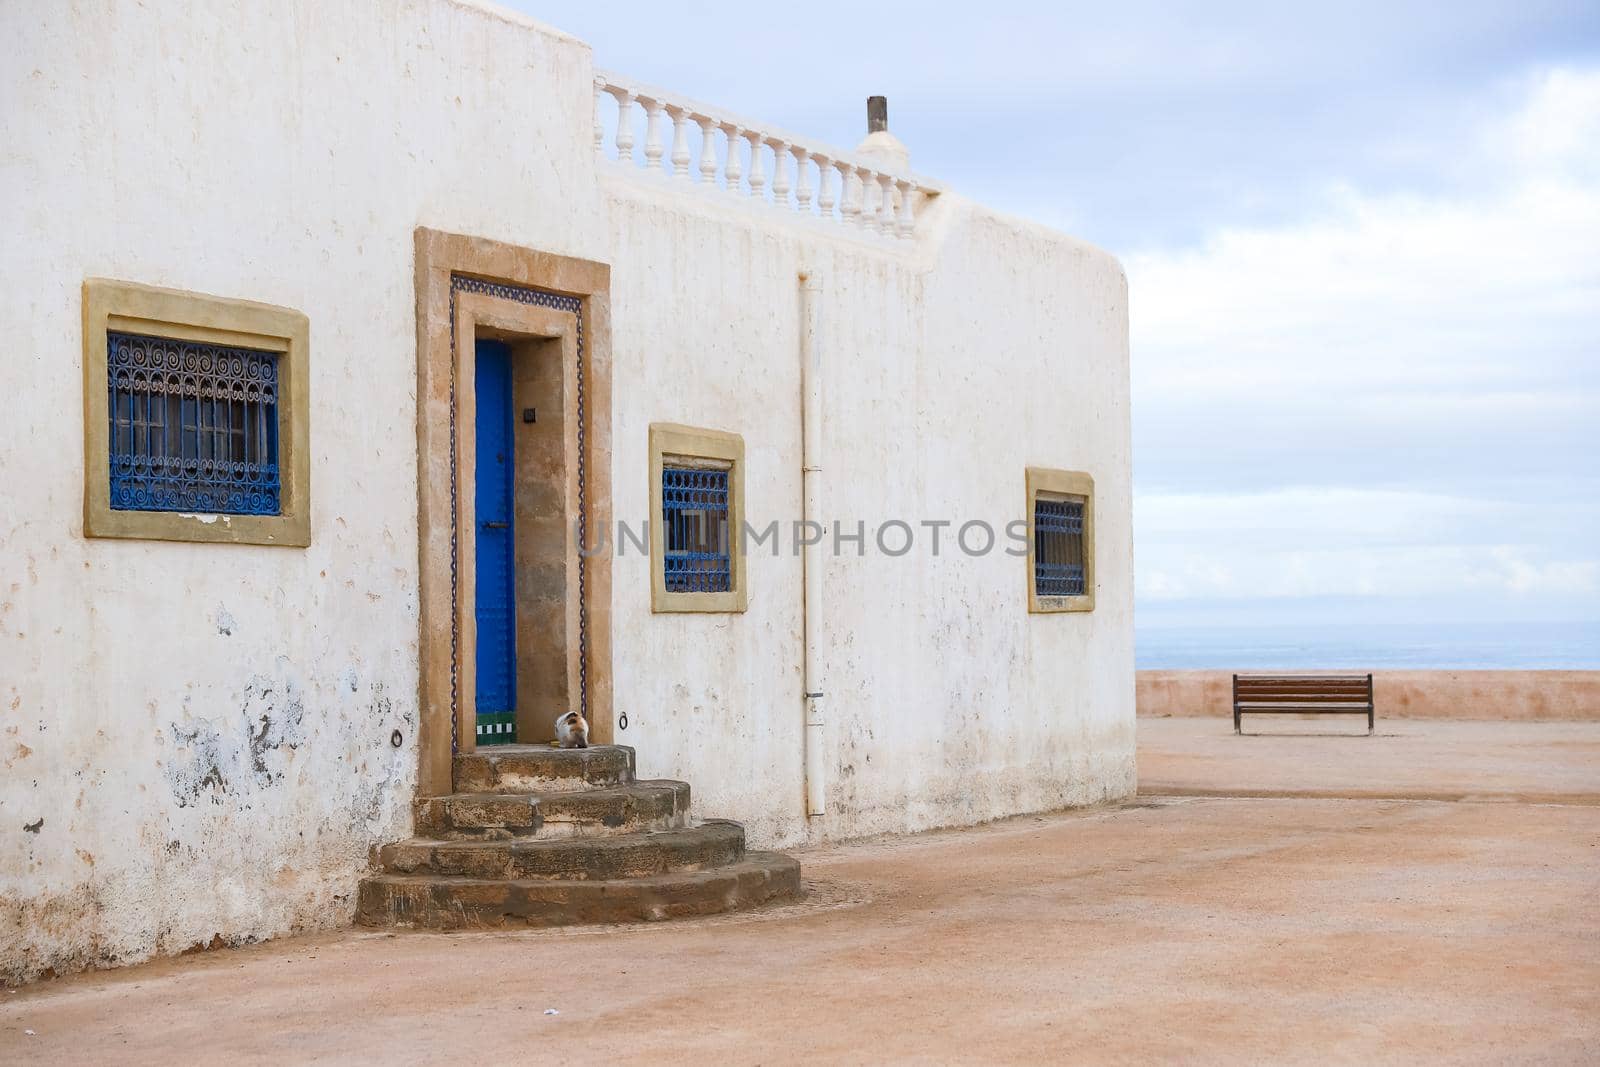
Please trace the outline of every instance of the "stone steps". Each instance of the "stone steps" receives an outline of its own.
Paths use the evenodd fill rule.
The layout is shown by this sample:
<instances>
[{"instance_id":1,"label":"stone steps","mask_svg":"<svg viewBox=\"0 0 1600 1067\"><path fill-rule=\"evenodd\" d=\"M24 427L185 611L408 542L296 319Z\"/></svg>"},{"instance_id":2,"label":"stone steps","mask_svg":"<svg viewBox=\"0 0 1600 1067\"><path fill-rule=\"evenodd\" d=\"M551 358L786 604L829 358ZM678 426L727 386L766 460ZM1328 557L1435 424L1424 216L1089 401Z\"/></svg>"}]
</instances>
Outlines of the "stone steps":
<instances>
[{"instance_id":1,"label":"stone steps","mask_svg":"<svg viewBox=\"0 0 1600 1067\"><path fill-rule=\"evenodd\" d=\"M730 821L712 820L690 828L611 836L479 841L414 839L381 847L379 861L386 874L433 874L488 879L610 880L706 869L738 862L744 855L743 826Z\"/></svg>"},{"instance_id":2,"label":"stone steps","mask_svg":"<svg viewBox=\"0 0 1600 1067\"><path fill-rule=\"evenodd\" d=\"M443 930L647 921L722 913L798 896L801 889L799 862L778 853L749 852L740 862L707 870L620 880L594 881L495 880L382 874L367 878L361 886L356 921L367 926L401 925Z\"/></svg>"},{"instance_id":3,"label":"stone steps","mask_svg":"<svg viewBox=\"0 0 1600 1067\"><path fill-rule=\"evenodd\" d=\"M542 745L507 745L482 749L453 757L453 783L457 793L543 794L626 785L635 781L635 760L632 747L607 746L565 750Z\"/></svg>"},{"instance_id":4,"label":"stone steps","mask_svg":"<svg viewBox=\"0 0 1600 1067\"><path fill-rule=\"evenodd\" d=\"M746 853L743 826L726 820L691 821L689 817L690 786L678 781L636 781L633 749L617 745L571 750L512 744L456 756L453 794L419 800L415 807L417 837L381 847L375 856L380 869L360 886L357 921L366 925L403 925L438 929L656 920L683 915L704 915L796 896L802 887L796 861L775 853Z\"/></svg>"},{"instance_id":5,"label":"stone steps","mask_svg":"<svg viewBox=\"0 0 1600 1067\"><path fill-rule=\"evenodd\" d=\"M683 828L687 825L691 793L687 782L645 781L623 786L542 794L506 794L462 793L420 800L414 805L417 834L438 839L498 839L535 836L541 838L612 835Z\"/></svg>"}]
</instances>

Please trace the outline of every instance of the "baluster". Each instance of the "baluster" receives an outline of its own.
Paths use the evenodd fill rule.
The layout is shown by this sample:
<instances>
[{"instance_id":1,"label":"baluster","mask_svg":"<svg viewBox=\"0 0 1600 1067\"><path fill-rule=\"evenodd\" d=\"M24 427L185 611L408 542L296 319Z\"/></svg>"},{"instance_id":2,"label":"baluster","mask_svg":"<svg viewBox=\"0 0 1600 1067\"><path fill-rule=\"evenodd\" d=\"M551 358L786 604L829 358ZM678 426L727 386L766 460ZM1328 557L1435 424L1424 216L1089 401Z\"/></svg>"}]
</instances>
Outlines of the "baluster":
<instances>
[{"instance_id":1,"label":"baluster","mask_svg":"<svg viewBox=\"0 0 1600 1067\"><path fill-rule=\"evenodd\" d=\"M751 163L749 177L749 196L759 199L764 198L766 178L762 156L763 139L759 133L752 131L746 134L751 147Z\"/></svg>"},{"instance_id":2,"label":"baluster","mask_svg":"<svg viewBox=\"0 0 1600 1067\"><path fill-rule=\"evenodd\" d=\"M614 86L607 89L618 102L618 123L614 141L617 153L617 159L632 163L633 157L634 135L632 125L632 106L635 95L629 90Z\"/></svg>"},{"instance_id":3,"label":"baluster","mask_svg":"<svg viewBox=\"0 0 1600 1067\"><path fill-rule=\"evenodd\" d=\"M900 193L900 203L898 221L898 231L901 237L909 238L913 235L915 227L915 221L912 202L914 188L910 182L904 181L897 182Z\"/></svg>"},{"instance_id":4,"label":"baluster","mask_svg":"<svg viewBox=\"0 0 1600 1067\"><path fill-rule=\"evenodd\" d=\"M725 188L731 191L738 191L740 185L741 171L739 144L741 137L741 128L735 124L722 124L727 140L727 155L725 165Z\"/></svg>"},{"instance_id":5,"label":"baluster","mask_svg":"<svg viewBox=\"0 0 1600 1067\"><path fill-rule=\"evenodd\" d=\"M640 101L646 110L647 118L646 139L644 151L647 169L658 170L662 169L663 145L660 132L660 121L664 107L660 101L647 97L641 97Z\"/></svg>"},{"instance_id":6,"label":"baluster","mask_svg":"<svg viewBox=\"0 0 1600 1067\"><path fill-rule=\"evenodd\" d=\"M818 167L818 180L819 188L818 205L821 217L833 220L836 201L834 197L831 177L834 172L834 163L825 156L819 155L813 157Z\"/></svg>"},{"instance_id":7,"label":"baluster","mask_svg":"<svg viewBox=\"0 0 1600 1067\"><path fill-rule=\"evenodd\" d=\"M878 221L876 200L877 184L870 169L863 167L856 170L860 187L860 200L859 221L865 230L872 231L877 228Z\"/></svg>"},{"instance_id":8,"label":"baluster","mask_svg":"<svg viewBox=\"0 0 1600 1067\"><path fill-rule=\"evenodd\" d=\"M717 167L714 136L715 122L707 116L696 116L695 120L702 133L702 141L699 168L702 183L714 183Z\"/></svg>"},{"instance_id":9,"label":"baluster","mask_svg":"<svg viewBox=\"0 0 1600 1067\"><path fill-rule=\"evenodd\" d=\"M840 205L841 221L846 224L854 224L860 211L860 206L856 199L856 180L854 166L840 161L834 165L841 176Z\"/></svg>"},{"instance_id":10,"label":"baluster","mask_svg":"<svg viewBox=\"0 0 1600 1067\"><path fill-rule=\"evenodd\" d=\"M594 114L593 147L596 154L603 154L604 131L601 106L601 100L606 90L606 84L601 78L594 78Z\"/></svg>"},{"instance_id":11,"label":"baluster","mask_svg":"<svg viewBox=\"0 0 1600 1067\"><path fill-rule=\"evenodd\" d=\"M772 188L774 204L780 207L788 207L789 201L790 183L787 164L789 153L789 144L779 139L773 139L768 142L773 150L773 175Z\"/></svg>"},{"instance_id":12,"label":"baluster","mask_svg":"<svg viewBox=\"0 0 1600 1067\"><path fill-rule=\"evenodd\" d=\"M795 162L796 176L796 208L801 214L811 214L812 191L810 177L810 155L807 149L794 145L790 151Z\"/></svg>"},{"instance_id":13,"label":"baluster","mask_svg":"<svg viewBox=\"0 0 1600 1067\"><path fill-rule=\"evenodd\" d=\"M684 177L688 176L690 156L688 145L687 124L687 112L681 107L669 106L666 110L673 123L673 144L671 158L674 175Z\"/></svg>"},{"instance_id":14,"label":"baluster","mask_svg":"<svg viewBox=\"0 0 1600 1067\"><path fill-rule=\"evenodd\" d=\"M878 175L878 181L881 191L878 216L879 227L884 234L892 236L896 231L896 225L894 195L894 179L887 175Z\"/></svg>"}]
</instances>

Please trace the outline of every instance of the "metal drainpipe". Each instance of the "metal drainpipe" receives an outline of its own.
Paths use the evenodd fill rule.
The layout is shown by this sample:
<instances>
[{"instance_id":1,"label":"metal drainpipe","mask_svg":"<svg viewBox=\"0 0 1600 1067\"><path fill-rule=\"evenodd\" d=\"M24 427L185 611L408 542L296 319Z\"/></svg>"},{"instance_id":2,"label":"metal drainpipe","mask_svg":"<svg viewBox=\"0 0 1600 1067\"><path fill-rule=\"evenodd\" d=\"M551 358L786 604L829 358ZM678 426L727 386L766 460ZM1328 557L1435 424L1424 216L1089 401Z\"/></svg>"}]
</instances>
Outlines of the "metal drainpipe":
<instances>
[{"instance_id":1,"label":"metal drainpipe","mask_svg":"<svg viewBox=\"0 0 1600 1067\"><path fill-rule=\"evenodd\" d=\"M802 548L804 657L803 676L805 711L804 758L806 813L809 818L824 815L826 792L821 672L823 561L820 543ZM821 523L822 363L820 328L821 283L813 271L800 273L800 323L803 520Z\"/></svg>"}]
</instances>

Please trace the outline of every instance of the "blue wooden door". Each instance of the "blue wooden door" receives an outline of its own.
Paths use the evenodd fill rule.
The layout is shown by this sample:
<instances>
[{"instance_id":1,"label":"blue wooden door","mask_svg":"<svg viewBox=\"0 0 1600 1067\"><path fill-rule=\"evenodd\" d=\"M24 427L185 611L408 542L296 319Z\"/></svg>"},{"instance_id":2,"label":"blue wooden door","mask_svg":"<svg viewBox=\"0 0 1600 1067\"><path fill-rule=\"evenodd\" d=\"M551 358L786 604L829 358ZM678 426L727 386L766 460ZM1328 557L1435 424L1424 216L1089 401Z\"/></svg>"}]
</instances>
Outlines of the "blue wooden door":
<instances>
[{"instance_id":1,"label":"blue wooden door","mask_svg":"<svg viewBox=\"0 0 1600 1067\"><path fill-rule=\"evenodd\" d=\"M511 351L505 343L479 340L475 352L476 442L475 507L477 524L476 537L475 615L477 632L476 665L476 733L478 745L515 742L516 642L516 609L514 593L514 519Z\"/></svg>"}]
</instances>

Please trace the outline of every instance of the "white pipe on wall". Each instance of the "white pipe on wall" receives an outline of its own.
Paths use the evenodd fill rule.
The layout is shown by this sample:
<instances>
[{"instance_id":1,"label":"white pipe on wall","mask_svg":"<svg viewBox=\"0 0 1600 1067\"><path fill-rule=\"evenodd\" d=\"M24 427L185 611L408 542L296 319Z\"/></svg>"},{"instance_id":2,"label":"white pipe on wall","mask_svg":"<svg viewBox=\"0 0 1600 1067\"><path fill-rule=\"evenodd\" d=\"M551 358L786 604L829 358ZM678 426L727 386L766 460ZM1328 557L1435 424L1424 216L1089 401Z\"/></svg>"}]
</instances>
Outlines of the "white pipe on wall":
<instances>
[{"instance_id":1,"label":"white pipe on wall","mask_svg":"<svg viewBox=\"0 0 1600 1067\"><path fill-rule=\"evenodd\" d=\"M826 790L821 670L823 561L821 544L805 544L802 549L804 646L803 683L805 711L804 756L806 811L808 818L824 815ZM821 521L822 351L820 313L822 286L814 272L802 272L800 276L800 346L801 368L803 520L808 523Z\"/></svg>"}]
</instances>

